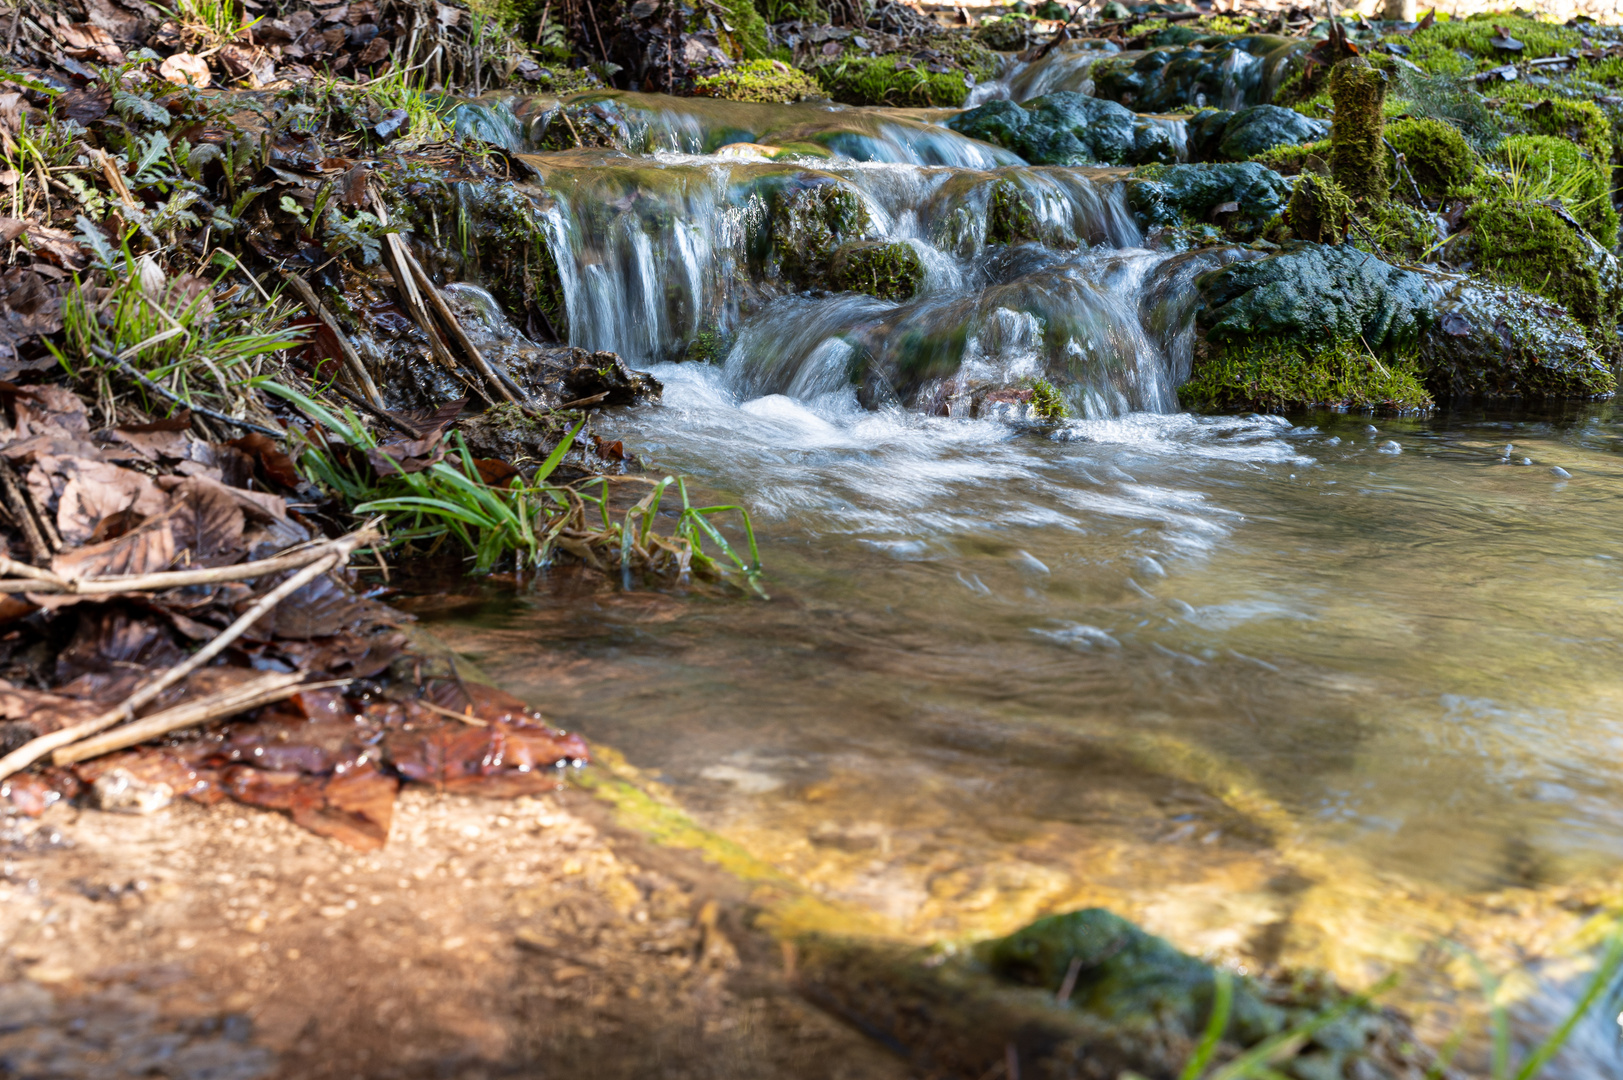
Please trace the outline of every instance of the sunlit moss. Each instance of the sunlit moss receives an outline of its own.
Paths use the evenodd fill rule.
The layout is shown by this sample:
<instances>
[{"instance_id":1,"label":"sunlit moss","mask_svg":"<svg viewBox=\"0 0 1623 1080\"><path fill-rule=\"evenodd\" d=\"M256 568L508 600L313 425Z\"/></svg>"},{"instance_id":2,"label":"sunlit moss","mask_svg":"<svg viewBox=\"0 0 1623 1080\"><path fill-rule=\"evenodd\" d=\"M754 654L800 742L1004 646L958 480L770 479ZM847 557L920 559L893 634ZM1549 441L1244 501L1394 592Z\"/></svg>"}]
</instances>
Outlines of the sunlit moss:
<instances>
[{"instance_id":1,"label":"sunlit moss","mask_svg":"<svg viewBox=\"0 0 1623 1080\"><path fill-rule=\"evenodd\" d=\"M930 72L926 65L897 54L873 57L844 57L834 62L813 67L812 73L827 94L836 101L846 104L903 107L957 107L962 105L970 90L962 71Z\"/></svg>"},{"instance_id":2,"label":"sunlit moss","mask_svg":"<svg viewBox=\"0 0 1623 1080\"><path fill-rule=\"evenodd\" d=\"M1555 135L1509 136L1499 152L1512 173L1518 196L1527 199L1557 199L1582 226L1609 248L1616 243L1619 224L1618 215L1612 203L1612 167L1609 161L1592 159L1578 144Z\"/></svg>"},{"instance_id":3,"label":"sunlit moss","mask_svg":"<svg viewBox=\"0 0 1623 1080\"><path fill-rule=\"evenodd\" d=\"M1331 145L1330 140L1326 139L1306 144L1290 144L1278 146L1253 156L1249 158L1284 175L1296 175L1308 169L1311 164L1310 159L1316 158L1327 168Z\"/></svg>"},{"instance_id":4,"label":"sunlit moss","mask_svg":"<svg viewBox=\"0 0 1623 1080\"><path fill-rule=\"evenodd\" d=\"M1192 378L1178 390L1180 402L1191 410L1214 412L1245 411L1280 412L1314 407L1401 412L1424 412L1434 405L1412 356L1381 360L1372 355L1357 341L1335 342L1323 347L1281 340L1253 339L1204 347L1196 360Z\"/></svg>"},{"instance_id":5,"label":"sunlit moss","mask_svg":"<svg viewBox=\"0 0 1623 1080\"><path fill-rule=\"evenodd\" d=\"M899 301L909 299L919 291L924 281L924 265L913 246L905 242L860 241L844 245L835 252L831 262L830 281L835 289L864 293L882 299Z\"/></svg>"},{"instance_id":6,"label":"sunlit moss","mask_svg":"<svg viewBox=\"0 0 1623 1080\"><path fill-rule=\"evenodd\" d=\"M1404 155L1406 167L1424 196L1437 199L1467 195L1476 177L1478 166L1475 154L1458 129L1444 120L1417 118L1397 121L1387 126L1386 135L1395 150Z\"/></svg>"},{"instance_id":7,"label":"sunlit moss","mask_svg":"<svg viewBox=\"0 0 1623 1080\"><path fill-rule=\"evenodd\" d=\"M789 103L823 95L818 84L802 72L777 60L764 59L749 61L715 75L698 78L693 83L698 94L738 101L769 103Z\"/></svg>"},{"instance_id":8,"label":"sunlit moss","mask_svg":"<svg viewBox=\"0 0 1623 1080\"><path fill-rule=\"evenodd\" d=\"M1517 285L1556 301L1571 312L1599 340L1608 339L1618 320L1618 297L1604 285L1592 254L1580 235L1548 206L1538 202L1519 202L1504 196L1496 196L1475 203L1466 214L1479 272L1495 280Z\"/></svg>"}]
</instances>

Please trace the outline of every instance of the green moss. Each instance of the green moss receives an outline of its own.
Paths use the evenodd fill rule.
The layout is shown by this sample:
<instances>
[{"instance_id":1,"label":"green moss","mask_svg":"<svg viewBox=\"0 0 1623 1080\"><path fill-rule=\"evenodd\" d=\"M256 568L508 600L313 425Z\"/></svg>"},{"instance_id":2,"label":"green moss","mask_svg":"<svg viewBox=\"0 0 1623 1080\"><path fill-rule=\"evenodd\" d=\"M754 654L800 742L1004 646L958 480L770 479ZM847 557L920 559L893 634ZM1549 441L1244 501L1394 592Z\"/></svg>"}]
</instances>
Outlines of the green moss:
<instances>
[{"instance_id":1,"label":"green moss","mask_svg":"<svg viewBox=\"0 0 1623 1080\"><path fill-rule=\"evenodd\" d=\"M719 45L733 59L751 60L766 59L771 53L766 23L754 5L753 0L714 0L714 7L725 13L725 19L714 18L710 21L715 28Z\"/></svg>"},{"instance_id":2,"label":"green moss","mask_svg":"<svg viewBox=\"0 0 1623 1080\"><path fill-rule=\"evenodd\" d=\"M1471 73L1477 66L1473 59L1463 55L1447 42L1418 35L1412 39L1406 39L1399 35L1391 35L1388 40L1394 40L1409 47L1408 59L1430 75L1453 77L1460 77Z\"/></svg>"},{"instance_id":3,"label":"green moss","mask_svg":"<svg viewBox=\"0 0 1623 1080\"><path fill-rule=\"evenodd\" d=\"M994 186L989 199L987 215L986 240L987 244L1007 244L1039 240L1036 214L1029 200L1017 185L1007 180L1000 180Z\"/></svg>"},{"instance_id":4,"label":"green moss","mask_svg":"<svg viewBox=\"0 0 1623 1080\"><path fill-rule=\"evenodd\" d=\"M1387 78L1361 58L1352 58L1336 64L1329 76L1330 91L1335 107L1335 121L1332 129L1330 167L1337 182L1357 203L1385 201L1388 186L1386 164L1387 153L1383 139L1384 121L1382 111L1387 89Z\"/></svg>"},{"instance_id":5,"label":"green moss","mask_svg":"<svg viewBox=\"0 0 1623 1080\"><path fill-rule=\"evenodd\" d=\"M1034 412L1038 418L1049 421L1061 421L1071 416L1068 404L1053 384L1043 379L1031 379L1028 384L1032 392L1031 403Z\"/></svg>"},{"instance_id":6,"label":"green moss","mask_svg":"<svg viewBox=\"0 0 1623 1080\"><path fill-rule=\"evenodd\" d=\"M1592 254L1578 232L1562 220L1549 206L1535 202L1519 202L1502 195L1476 202L1466 213L1465 222L1470 226L1478 271L1491 279L1519 286L1552 299L1567 309L1600 342L1609 340L1617 323L1618 303L1615 293L1604 285Z\"/></svg>"},{"instance_id":7,"label":"green moss","mask_svg":"<svg viewBox=\"0 0 1623 1080\"><path fill-rule=\"evenodd\" d=\"M1606 246L1616 245L1619 221L1611 200L1612 167L1606 159L1594 160L1579 145L1557 136L1539 135L1505 138L1499 151L1510 168L1520 195L1529 199L1552 198L1559 200L1579 223Z\"/></svg>"},{"instance_id":8,"label":"green moss","mask_svg":"<svg viewBox=\"0 0 1623 1080\"><path fill-rule=\"evenodd\" d=\"M1288 221L1292 232L1297 238L1314 243L1341 244L1346 237L1349 218L1353 208L1352 200L1332 178L1305 173L1297 179L1287 210Z\"/></svg>"},{"instance_id":9,"label":"green moss","mask_svg":"<svg viewBox=\"0 0 1623 1080\"><path fill-rule=\"evenodd\" d=\"M836 101L844 104L901 107L958 107L962 105L970 89L962 71L930 72L925 65L896 54L874 57L849 57L814 67L812 73L827 94Z\"/></svg>"},{"instance_id":10,"label":"green moss","mask_svg":"<svg viewBox=\"0 0 1623 1080\"><path fill-rule=\"evenodd\" d=\"M1579 101L1556 98L1546 98L1524 113L1523 120L1532 133L1566 139L1583 147L1596 162L1610 162L1613 156L1612 123L1604 111L1592 101Z\"/></svg>"},{"instance_id":11,"label":"green moss","mask_svg":"<svg viewBox=\"0 0 1623 1080\"><path fill-rule=\"evenodd\" d=\"M1409 58L1424 68L1425 64L1414 55L1435 56L1439 50L1460 50L1491 66L1514 60L1527 60L1562 54L1580 48L1580 34L1577 30L1516 14L1491 12L1474 15L1465 19L1440 18L1428 30L1416 32L1409 40L1413 54ZM1510 36L1526 47L1513 55L1495 50L1490 41L1498 35L1496 26L1509 30Z\"/></svg>"},{"instance_id":12,"label":"green moss","mask_svg":"<svg viewBox=\"0 0 1623 1080\"><path fill-rule=\"evenodd\" d=\"M1250 159L1284 175L1295 175L1307 171L1320 171L1316 165L1327 169L1331 146L1330 140L1326 139L1311 143L1299 145L1282 145L1252 156Z\"/></svg>"},{"instance_id":13,"label":"green moss","mask_svg":"<svg viewBox=\"0 0 1623 1080\"><path fill-rule=\"evenodd\" d=\"M1358 218L1362 228L1351 234L1356 247L1395 262L1420 262L1435 249L1440 239L1436 226L1425 211L1404 203L1389 202L1365 208Z\"/></svg>"},{"instance_id":14,"label":"green moss","mask_svg":"<svg viewBox=\"0 0 1623 1080\"><path fill-rule=\"evenodd\" d=\"M706 329L698 332L688 343L683 358L686 362L717 363L724 359L728 349L728 342L724 335L713 329Z\"/></svg>"},{"instance_id":15,"label":"green moss","mask_svg":"<svg viewBox=\"0 0 1623 1080\"><path fill-rule=\"evenodd\" d=\"M696 79L694 83L696 94L738 101L769 103L788 103L821 96L822 92L817 83L799 70L777 60L763 59L748 61L721 73Z\"/></svg>"},{"instance_id":16,"label":"green moss","mask_svg":"<svg viewBox=\"0 0 1623 1080\"><path fill-rule=\"evenodd\" d=\"M1283 340L1253 339L1243 342L1205 348L1196 361L1192 379L1178 390L1180 402L1188 409L1211 412L1246 411L1278 412L1316 407L1403 412L1428 411L1434 403L1424 387L1416 362L1410 357L1380 360L1369 354L1358 341L1340 341L1323 348Z\"/></svg>"},{"instance_id":17,"label":"green moss","mask_svg":"<svg viewBox=\"0 0 1623 1080\"><path fill-rule=\"evenodd\" d=\"M869 216L860 196L853 190L838 183L830 182L780 190L773 195L771 215L772 247L786 276L798 285L819 286L836 248L844 243L861 238L869 225Z\"/></svg>"},{"instance_id":18,"label":"green moss","mask_svg":"<svg viewBox=\"0 0 1623 1080\"><path fill-rule=\"evenodd\" d=\"M1435 199L1466 195L1475 181L1478 168L1476 156L1459 130L1445 121L1434 119L1408 119L1395 122L1387 127L1386 134L1395 150L1404 155L1406 167L1424 196Z\"/></svg>"},{"instance_id":19,"label":"green moss","mask_svg":"<svg viewBox=\"0 0 1623 1080\"><path fill-rule=\"evenodd\" d=\"M858 241L843 245L835 252L831 261L830 281L837 290L865 293L881 299L899 301L909 299L919 291L924 282L924 266L915 248L906 242Z\"/></svg>"}]
</instances>

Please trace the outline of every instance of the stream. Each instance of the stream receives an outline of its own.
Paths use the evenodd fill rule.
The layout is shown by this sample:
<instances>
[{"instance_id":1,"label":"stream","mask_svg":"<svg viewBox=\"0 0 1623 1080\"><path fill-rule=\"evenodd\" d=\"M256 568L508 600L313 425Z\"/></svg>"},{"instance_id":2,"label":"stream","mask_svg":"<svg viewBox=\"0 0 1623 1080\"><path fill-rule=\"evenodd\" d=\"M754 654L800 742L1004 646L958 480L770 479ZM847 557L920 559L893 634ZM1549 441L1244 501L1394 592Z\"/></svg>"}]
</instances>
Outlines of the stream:
<instances>
[{"instance_id":1,"label":"stream","mask_svg":"<svg viewBox=\"0 0 1623 1080\"><path fill-rule=\"evenodd\" d=\"M1514 995L1523 1030L1545 1030L1583 981L1559 947L1587 890L1615 881L1623 857L1618 520L1623 507L1623 415L1607 403L1547 414L1443 411L1425 419L1336 415L1197 417L1177 411L1176 386L1189 374L1193 277L1203 257L1150 251L1123 200L1120 169L1032 168L912 113L618 97L628 111L663 117L637 159L597 151L524 157L551 198L547 236L559 269L571 344L617 351L665 383L661 404L605 415L598 428L661 474L686 474L704 502L745 504L754 515L771 601L586 585L570 574L512 594L425 598L419 612L465 655L562 724L623 752L701 821L829 897L870 911L915 941L1002 935L1042 914L1102 903L1190 950L1244 966L1316 965L1360 986L1395 966L1420 972L1400 993L1439 1044L1477 991L1472 974L1437 945L1446 938L1532 976ZM874 238L912 245L924 265L924 288L910 301L763 286L746 268L766 188L789 177L858 193ZM988 192L1012 182L1037 206L1047 244L988 245ZM1609 1018L1583 1026L1551 1076L1615 1076L1623 1059ZM1066 398L1073 418L1039 426L1021 403L986 391L1049 378ZM834 158L770 161L747 147L798 140L836 131ZM714 363L675 362L701 333L724 342Z\"/></svg>"}]
</instances>

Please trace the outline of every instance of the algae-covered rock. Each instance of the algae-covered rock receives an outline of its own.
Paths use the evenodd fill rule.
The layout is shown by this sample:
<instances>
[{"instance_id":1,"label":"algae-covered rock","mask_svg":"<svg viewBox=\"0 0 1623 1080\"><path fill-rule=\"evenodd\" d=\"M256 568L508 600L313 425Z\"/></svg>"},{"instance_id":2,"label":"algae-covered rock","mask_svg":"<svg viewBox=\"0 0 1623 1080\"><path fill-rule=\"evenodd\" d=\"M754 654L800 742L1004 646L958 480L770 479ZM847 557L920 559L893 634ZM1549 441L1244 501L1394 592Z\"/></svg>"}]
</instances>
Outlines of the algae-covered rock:
<instances>
[{"instance_id":1,"label":"algae-covered rock","mask_svg":"<svg viewBox=\"0 0 1623 1080\"><path fill-rule=\"evenodd\" d=\"M1349 220L1353 207L1351 199L1331 177L1307 173L1297 179L1287 210L1286 219L1293 235L1301 240L1316 244L1340 244L1346 239Z\"/></svg>"},{"instance_id":2,"label":"algae-covered rock","mask_svg":"<svg viewBox=\"0 0 1623 1080\"><path fill-rule=\"evenodd\" d=\"M1216 969L1101 908L1042 919L1011 936L951 952L809 936L797 941L797 987L802 994L897 1049L922 1074L973 1078L1003 1072L1059 1080L1115 1080L1130 1073L1161 1080L1180 1075L1211 1014L1218 976ZM1323 1016L1322 1025L1283 1047L1270 1068L1292 1080L1353 1077L1363 1080L1421 1080L1431 1059L1402 1017L1351 998L1324 979L1305 975L1279 982L1234 976L1231 1015L1213 1059L1217 1066L1265 1039Z\"/></svg>"},{"instance_id":3,"label":"algae-covered rock","mask_svg":"<svg viewBox=\"0 0 1623 1080\"><path fill-rule=\"evenodd\" d=\"M832 178L815 174L777 189L771 195L769 226L772 249L779 261L785 276L802 287L820 286L835 252L843 244L863 238L869 226L868 211L858 191Z\"/></svg>"},{"instance_id":4,"label":"algae-covered rock","mask_svg":"<svg viewBox=\"0 0 1623 1080\"><path fill-rule=\"evenodd\" d=\"M701 77L693 81L696 93L730 100L766 103L787 103L823 96L818 84L802 72L778 60L764 59L749 61L712 76Z\"/></svg>"},{"instance_id":5,"label":"algae-covered rock","mask_svg":"<svg viewBox=\"0 0 1623 1080\"><path fill-rule=\"evenodd\" d=\"M1177 161L1177 152L1167 128L1146 120L1115 103L1069 91L1061 91L1020 103L1004 100L993 101L952 118L947 125L958 132L1013 151L1033 165L1128 165Z\"/></svg>"},{"instance_id":6,"label":"algae-covered rock","mask_svg":"<svg viewBox=\"0 0 1623 1080\"><path fill-rule=\"evenodd\" d=\"M915 248L906 242L856 241L843 245L835 251L831 260L829 280L836 290L866 293L880 299L899 301L909 299L919 291L924 282L924 266Z\"/></svg>"},{"instance_id":7,"label":"algae-covered rock","mask_svg":"<svg viewBox=\"0 0 1623 1080\"><path fill-rule=\"evenodd\" d=\"M1203 224L1219 216L1226 231L1239 238L1255 237L1271 219L1283 211L1292 191L1289 180L1255 162L1196 165L1149 166L1136 170L1128 180L1128 203L1133 212L1147 225L1175 226Z\"/></svg>"},{"instance_id":8,"label":"algae-covered rock","mask_svg":"<svg viewBox=\"0 0 1623 1080\"><path fill-rule=\"evenodd\" d=\"M1329 76L1330 93L1335 106L1335 122L1332 129L1330 165L1335 179L1356 202L1382 202L1387 196L1386 151L1383 138L1384 120L1382 110L1387 88L1387 76L1360 57L1336 63Z\"/></svg>"},{"instance_id":9,"label":"algae-covered rock","mask_svg":"<svg viewBox=\"0 0 1623 1080\"><path fill-rule=\"evenodd\" d=\"M1030 200L1016 184L1006 180L1000 180L993 187L988 199L986 234L987 244L1005 244L1025 242L1039 239L1038 218Z\"/></svg>"},{"instance_id":10,"label":"algae-covered rock","mask_svg":"<svg viewBox=\"0 0 1623 1080\"><path fill-rule=\"evenodd\" d=\"M1431 118L1412 118L1395 122L1386 126L1386 135L1395 150L1404 156L1405 165L1424 197L1434 199L1465 195L1479 172L1476 155L1457 127L1445 121Z\"/></svg>"},{"instance_id":11,"label":"algae-covered rock","mask_svg":"<svg viewBox=\"0 0 1623 1080\"><path fill-rule=\"evenodd\" d=\"M1232 112L1224 110L1201 110L1188 121L1188 144L1191 157L1201 160L1245 161L1277 147L1311 143L1326 138L1330 126L1293 110L1271 105L1258 105Z\"/></svg>"},{"instance_id":12,"label":"algae-covered rock","mask_svg":"<svg viewBox=\"0 0 1623 1080\"><path fill-rule=\"evenodd\" d=\"M1195 281L1202 297L1196 323L1210 341L1239 343L1249 338L1272 338L1306 342L1359 341L1377 354L1394 355L1413 349L1434 316L1424 277L1387 264L1373 256L1349 247L1304 243L1260 260L1238 263L1201 276Z\"/></svg>"},{"instance_id":13,"label":"algae-covered rock","mask_svg":"<svg viewBox=\"0 0 1623 1080\"><path fill-rule=\"evenodd\" d=\"M1607 363L1588 341L1582 328L1564 309L1515 286L1499 286L1461 275L1437 275L1430 280L1439 317L1421 338L1419 357L1428 387L1437 398L1593 399L1612 395L1616 381Z\"/></svg>"},{"instance_id":14,"label":"algae-covered rock","mask_svg":"<svg viewBox=\"0 0 1623 1080\"><path fill-rule=\"evenodd\" d=\"M1518 202L1502 195L1478 201L1467 211L1464 219L1471 231L1465 250L1474 257L1475 270L1500 283L1516 285L1545 296L1564 307L1590 332L1591 340L1604 349L1615 348L1615 330L1623 300L1623 277L1616 257L1562 212L1543 202Z\"/></svg>"}]
</instances>

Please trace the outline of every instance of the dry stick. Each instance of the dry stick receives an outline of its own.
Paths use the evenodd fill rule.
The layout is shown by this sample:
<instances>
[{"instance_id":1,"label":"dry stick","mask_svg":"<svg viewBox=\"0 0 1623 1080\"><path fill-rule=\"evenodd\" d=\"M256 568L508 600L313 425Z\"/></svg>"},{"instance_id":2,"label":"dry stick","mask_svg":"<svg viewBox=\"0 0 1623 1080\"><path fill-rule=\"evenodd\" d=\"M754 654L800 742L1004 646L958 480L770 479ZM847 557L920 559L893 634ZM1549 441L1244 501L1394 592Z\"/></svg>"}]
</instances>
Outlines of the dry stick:
<instances>
[{"instance_id":1,"label":"dry stick","mask_svg":"<svg viewBox=\"0 0 1623 1080\"><path fill-rule=\"evenodd\" d=\"M593 0L585 0L586 6L592 22L594 31L596 35L602 59L605 64L609 63L609 59L595 12L595 6Z\"/></svg>"},{"instance_id":2,"label":"dry stick","mask_svg":"<svg viewBox=\"0 0 1623 1080\"><path fill-rule=\"evenodd\" d=\"M133 719L135 711L155 699L159 694L214 658L289 595L345 561L353 548L378 536L370 529L364 529L336 543L342 549L299 571L254 604L252 608L184 662L171 668L130 696L117 707L93 719L34 739L0 759L0 780L9 776L59 748L106 729L123 720Z\"/></svg>"},{"instance_id":3,"label":"dry stick","mask_svg":"<svg viewBox=\"0 0 1623 1080\"><path fill-rule=\"evenodd\" d=\"M53 764L66 765L129 747L176 730L230 717L308 691L346 685L352 680L341 679L306 684L303 673L268 673L246 683L159 712L135 722L57 750L52 756Z\"/></svg>"},{"instance_id":4,"label":"dry stick","mask_svg":"<svg viewBox=\"0 0 1623 1080\"><path fill-rule=\"evenodd\" d=\"M355 349L331 312L321 301L313 289L301 276L284 270L283 277L294 290L310 312L322 322L333 335L339 346L343 360L360 390L374 406L382 408L382 400L373 379Z\"/></svg>"},{"instance_id":5,"label":"dry stick","mask_svg":"<svg viewBox=\"0 0 1623 1080\"><path fill-rule=\"evenodd\" d=\"M21 527L33 558L38 562L48 562L52 553L41 534L28 502L24 498L16 475L9 462L0 456L0 488L3 492L8 509Z\"/></svg>"},{"instance_id":6,"label":"dry stick","mask_svg":"<svg viewBox=\"0 0 1623 1080\"><path fill-rule=\"evenodd\" d=\"M461 373L455 360L435 325L418 291L407 261L409 253L398 234L391 232L385 235L386 263L409 313L427 338L434 358L455 378L481 397L494 404L494 400ZM388 226L387 212L377 191L369 191L371 203L381 225Z\"/></svg>"},{"instance_id":7,"label":"dry stick","mask_svg":"<svg viewBox=\"0 0 1623 1080\"><path fill-rule=\"evenodd\" d=\"M288 433L235 417L190 402L142 374L117 356L97 346L90 346L90 351L100 359L114 365L124 374L151 392L175 404L181 405L194 413L225 423L278 438L284 438Z\"/></svg>"},{"instance_id":8,"label":"dry stick","mask_svg":"<svg viewBox=\"0 0 1623 1080\"><path fill-rule=\"evenodd\" d=\"M107 595L116 593L162 591L168 589L248 580L302 567L333 553L339 541L330 541L294 552L252 562L221 567L80 579L70 578L5 560L0 570L25 575L26 580L0 579L0 593L23 592L45 594L64 593L87 596Z\"/></svg>"},{"instance_id":9,"label":"dry stick","mask_svg":"<svg viewBox=\"0 0 1623 1080\"><path fill-rule=\"evenodd\" d=\"M404 252L408 270L412 273L421 295L427 297L431 308L438 316L464 353L473 367L498 394L515 405L520 402L506 387L489 365L449 307L440 292L428 278L421 265L407 248Z\"/></svg>"}]
</instances>

